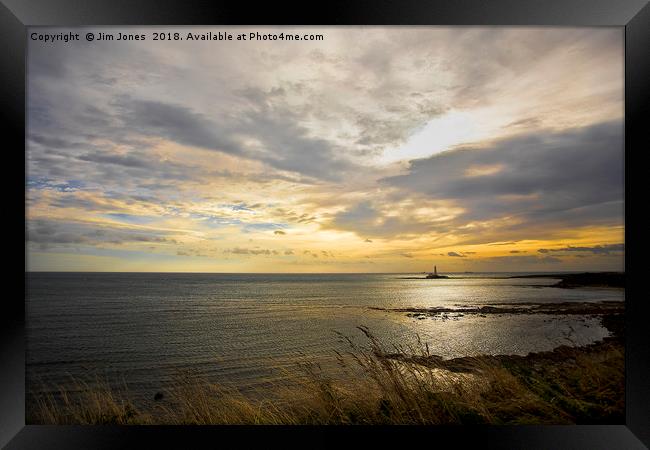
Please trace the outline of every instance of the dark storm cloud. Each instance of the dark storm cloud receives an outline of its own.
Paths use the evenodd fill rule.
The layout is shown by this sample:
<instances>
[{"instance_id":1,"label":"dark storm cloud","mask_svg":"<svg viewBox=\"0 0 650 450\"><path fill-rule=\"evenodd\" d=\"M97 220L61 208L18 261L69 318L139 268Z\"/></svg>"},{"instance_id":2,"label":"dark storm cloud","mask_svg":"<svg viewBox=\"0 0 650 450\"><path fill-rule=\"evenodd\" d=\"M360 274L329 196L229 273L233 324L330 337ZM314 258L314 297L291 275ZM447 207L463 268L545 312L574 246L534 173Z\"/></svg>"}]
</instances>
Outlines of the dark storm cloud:
<instances>
[{"instance_id":1,"label":"dark storm cloud","mask_svg":"<svg viewBox=\"0 0 650 450\"><path fill-rule=\"evenodd\" d=\"M462 213L444 220L426 221L388 213L379 201L362 201L334 215L329 227L353 231L362 236L398 236L431 233L454 233L463 245L490 242L494 245L510 245L518 240L542 237L561 227L608 226L621 224L623 216L623 194L622 127L621 122L608 122L589 127L556 133L546 131L498 141L486 147L466 147L441 153L428 158L413 160L407 174L383 179L382 183L390 188L391 201L415 201L424 206L427 202L448 201L463 209ZM482 229L480 234L470 232L465 226L470 223L508 218L497 226Z\"/></svg>"},{"instance_id":2,"label":"dark storm cloud","mask_svg":"<svg viewBox=\"0 0 650 450\"><path fill-rule=\"evenodd\" d=\"M412 161L408 174L384 179L385 184L431 198L455 200L467 210L459 219L464 221L487 220L511 215L523 220L528 227L532 221L552 221L583 225L591 224L593 219L621 222L622 216L621 201L623 194L622 123L612 122L560 133L539 133L503 140L485 148L463 148Z\"/></svg>"},{"instance_id":3,"label":"dark storm cloud","mask_svg":"<svg viewBox=\"0 0 650 450\"><path fill-rule=\"evenodd\" d=\"M153 169L155 166L150 159L134 155L124 155L109 153L93 152L95 153L89 153L79 156L77 159L84 161L102 164L112 164L132 168Z\"/></svg>"},{"instance_id":4,"label":"dark storm cloud","mask_svg":"<svg viewBox=\"0 0 650 450\"><path fill-rule=\"evenodd\" d=\"M157 137L162 137L186 145L218 150L233 154L242 154L239 146L229 139L220 126L202 115L186 107L165 102L130 99L119 99L118 105L122 113L121 117L126 125L135 133Z\"/></svg>"},{"instance_id":5,"label":"dark storm cloud","mask_svg":"<svg viewBox=\"0 0 650 450\"><path fill-rule=\"evenodd\" d=\"M65 230L53 222L41 221L36 221L29 224L26 234L29 242L40 244L43 246L47 246L53 244L78 244L90 241L88 237L78 233Z\"/></svg>"},{"instance_id":6,"label":"dark storm cloud","mask_svg":"<svg viewBox=\"0 0 650 450\"><path fill-rule=\"evenodd\" d=\"M108 147L103 150L99 149L79 153L73 152L63 155L58 155L44 148L32 148L28 153L28 167L27 174L30 180L30 187L38 189L49 187L38 184L39 180L48 180L49 184L66 184L70 179L83 180L84 189L106 190L108 187L122 191L156 185L155 189L159 194L161 189L174 187L178 182L193 179L200 168L163 159L159 156L145 153L137 150L121 153L116 153Z\"/></svg>"},{"instance_id":7,"label":"dark storm cloud","mask_svg":"<svg viewBox=\"0 0 650 450\"><path fill-rule=\"evenodd\" d=\"M259 159L278 169L291 171L315 178L330 180L339 180L347 173L359 168L349 161L340 156L346 153L326 140L310 136L307 129L299 125L299 117L287 109L271 109L263 108L257 111L249 111L235 130L253 137L261 141L268 153L256 155ZM254 155L250 150L248 154Z\"/></svg>"},{"instance_id":8,"label":"dark storm cloud","mask_svg":"<svg viewBox=\"0 0 650 450\"><path fill-rule=\"evenodd\" d=\"M60 138L62 137L50 136L43 136L36 134L32 134L29 138L33 143L39 144L50 149L61 149L76 148L85 147L85 145L81 143Z\"/></svg>"},{"instance_id":9,"label":"dark storm cloud","mask_svg":"<svg viewBox=\"0 0 650 450\"><path fill-rule=\"evenodd\" d=\"M120 111L118 116L133 136L161 137L185 145L198 147L262 161L280 170L285 170L320 179L338 179L356 166L337 155L345 154L325 140L310 136L307 129L298 125L299 119L294 112L284 109L270 109L261 102L258 108L246 112L237 118L219 123L184 106L164 102L133 99L125 97L116 102ZM242 141L241 136L252 138L260 142L263 148L253 148Z\"/></svg>"},{"instance_id":10,"label":"dark storm cloud","mask_svg":"<svg viewBox=\"0 0 650 450\"><path fill-rule=\"evenodd\" d=\"M126 243L176 243L175 239L170 239L160 232L155 232L118 228L105 225L96 225L85 223L44 220L30 221L26 229L26 242L37 245L42 249L47 249L52 247L69 246L74 244L95 246L103 244L111 244L118 245Z\"/></svg>"}]
</instances>

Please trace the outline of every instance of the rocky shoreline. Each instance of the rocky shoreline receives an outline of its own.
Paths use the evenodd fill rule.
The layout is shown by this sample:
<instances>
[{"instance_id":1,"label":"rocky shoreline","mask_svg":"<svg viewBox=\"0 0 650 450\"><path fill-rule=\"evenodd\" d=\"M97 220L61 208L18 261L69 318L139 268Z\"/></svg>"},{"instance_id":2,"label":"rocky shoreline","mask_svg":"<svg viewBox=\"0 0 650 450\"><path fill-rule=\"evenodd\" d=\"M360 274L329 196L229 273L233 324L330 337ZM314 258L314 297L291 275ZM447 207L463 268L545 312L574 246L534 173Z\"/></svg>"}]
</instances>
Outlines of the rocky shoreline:
<instances>
[{"instance_id":1,"label":"rocky shoreline","mask_svg":"<svg viewBox=\"0 0 650 450\"><path fill-rule=\"evenodd\" d=\"M573 362L578 355L593 355L614 348L624 348L624 315L620 312L601 315L601 324L610 331L610 336L585 346L575 347L563 345L549 351L530 353L526 356L514 355L487 355L460 357L449 359L445 359L437 355L431 355L426 357L418 356L411 357L400 353L388 353L381 355L383 357L413 362L430 367L444 369L454 372L477 372L488 365L513 364L536 364Z\"/></svg>"},{"instance_id":2,"label":"rocky shoreline","mask_svg":"<svg viewBox=\"0 0 650 450\"><path fill-rule=\"evenodd\" d=\"M391 312L401 312L410 317L423 318L454 314L458 317L465 315L478 315L482 316L490 314L535 314L568 315L600 316L624 313L624 301L603 301L601 302L572 302L550 303L496 303L491 305L479 306L438 307L422 308L413 307L405 308L390 308L372 307L368 309Z\"/></svg>"},{"instance_id":3,"label":"rocky shoreline","mask_svg":"<svg viewBox=\"0 0 650 450\"><path fill-rule=\"evenodd\" d=\"M547 404L554 405L567 414L571 423L606 424L625 423L625 361L624 328L625 320L622 301L621 306L615 308L611 305L601 305L599 310L576 305L571 311L576 314L586 311L599 316L603 326L609 330L610 335L599 341L583 346L560 346L550 351L532 352L525 356L513 355L486 355L445 359L437 355L408 355L401 353L383 353L376 357L400 361L459 374L471 374L488 379L491 372L505 369L535 396ZM567 314L558 307L554 313ZM545 308L537 308L538 313Z\"/></svg>"}]
</instances>

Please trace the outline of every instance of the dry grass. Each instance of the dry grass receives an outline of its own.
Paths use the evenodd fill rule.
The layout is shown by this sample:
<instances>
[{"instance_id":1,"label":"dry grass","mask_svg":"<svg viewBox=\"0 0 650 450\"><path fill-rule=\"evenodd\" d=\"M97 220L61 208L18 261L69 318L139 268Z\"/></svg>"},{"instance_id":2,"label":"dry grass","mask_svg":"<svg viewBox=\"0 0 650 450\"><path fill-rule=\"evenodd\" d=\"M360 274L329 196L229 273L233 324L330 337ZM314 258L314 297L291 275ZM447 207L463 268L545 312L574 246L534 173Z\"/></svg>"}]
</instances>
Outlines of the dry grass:
<instances>
[{"instance_id":1,"label":"dry grass","mask_svg":"<svg viewBox=\"0 0 650 450\"><path fill-rule=\"evenodd\" d=\"M341 371L333 379L315 363L302 363L302 377L291 386L277 386L262 399L245 395L235 389L216 385L189 373L181 374L171 388L165 391L164 399L146 413L137 410L125 394L112 391L106 383L96 383L92 389L88 384L76 386L79 394L72 396L62 389L58 401L51 396L33 395L28 423L123 424L471 424L477 423L507 424L616 423L622 421L624 378L622 345L609 344L589 350L564 347L556 351L531 357L490 357L464 358L454 365L430 354L427 346L406 347L394 346L390 352L365 328L359 328L369 340L369 348L361 348L347 338L351 351L337 355Z\"/></svg>"},{"instance_id":2,"label":"dry grass","mask_svg":"<svg viewBox=\"0 0 650 450\"><path fill-rule=\"evenodd\" d=\"M29 411L27 423L64 425L79 424L116 424L120 425L152 423L149 415L138 410L128 398L124 391L111 388L108 382L96 377L93 383L73 379L69 388L58 387L56 395L50 394L33 394L28 397L28 407Z\"/></svg>"}]
</instances>

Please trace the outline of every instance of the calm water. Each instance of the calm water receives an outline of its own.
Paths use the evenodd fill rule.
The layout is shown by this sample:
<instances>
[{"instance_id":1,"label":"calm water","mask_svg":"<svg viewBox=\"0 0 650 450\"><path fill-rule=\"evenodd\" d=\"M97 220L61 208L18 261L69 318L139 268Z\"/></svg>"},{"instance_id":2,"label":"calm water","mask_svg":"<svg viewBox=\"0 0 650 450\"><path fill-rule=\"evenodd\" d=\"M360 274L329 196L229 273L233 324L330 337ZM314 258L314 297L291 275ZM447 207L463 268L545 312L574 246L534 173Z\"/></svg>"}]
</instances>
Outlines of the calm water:
<instances>
[{"instance_id":1,"label":"calm water","mask_svg":"<svg viewBox=\"0 0 650 450\"><path fill-rule=\"evenodd\" d=\"M137 397L146 399L167 385L180 370L189 369L215 381L232 384L242 389L263 389L267 384L289 377L299 360L316 358L326 366L333 361L334 349L348 349L334 331L342 332L363 345L364 339L356 327L364 324L385 343L414 343L417 335L428 344L431 352L447 357L477 354L519 354L550 349L571 342L582 345L600 339L609 333L595 319L540 315L465 317L455 320L415 319L400 313L373 310L369 308L489 305L495 303L624 300L623 290L587 289L566 290L549 287L556 279L494 279L511 274L457 274L446 280L405 279L405 274L331 275L191 274L132 274L32 273L28 275L27 309L27 390L39 390L42 384L66 384L71 376L83 379L98 374L110 380L122 380Z\"/></svg>"}]
</instances>

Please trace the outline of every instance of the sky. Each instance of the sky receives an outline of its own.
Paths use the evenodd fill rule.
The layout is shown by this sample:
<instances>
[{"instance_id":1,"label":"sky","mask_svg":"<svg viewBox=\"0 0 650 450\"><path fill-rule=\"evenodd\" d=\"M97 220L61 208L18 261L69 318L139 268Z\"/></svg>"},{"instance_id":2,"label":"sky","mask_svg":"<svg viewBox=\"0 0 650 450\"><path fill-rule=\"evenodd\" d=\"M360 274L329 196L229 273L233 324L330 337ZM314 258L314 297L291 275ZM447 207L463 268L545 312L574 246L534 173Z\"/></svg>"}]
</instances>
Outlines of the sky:
<instances>
[{"instance_id":1,"label":"sky","mask_svg":"<svg viewBox=\"0 0 650 450\"><path fill-rule=\"evenodd\" d=\"M71 42L28 41L27 76L26 269L32 271L281 272L424 272L437 265L439 272L624 270L623 28L429 27L331 27L93 28L57 29L31 28L38 33L79 32L82 40ZM322 34L322 41L152 41L153 31L201 34L209 32ZM85 41L87 32L145 34L145 41Z\"/></svg>"}]
</instances>

